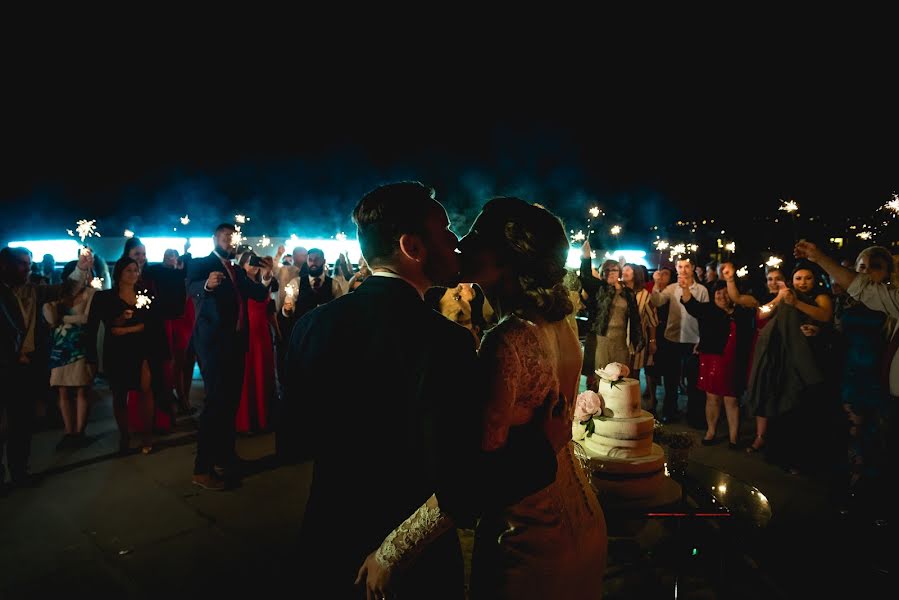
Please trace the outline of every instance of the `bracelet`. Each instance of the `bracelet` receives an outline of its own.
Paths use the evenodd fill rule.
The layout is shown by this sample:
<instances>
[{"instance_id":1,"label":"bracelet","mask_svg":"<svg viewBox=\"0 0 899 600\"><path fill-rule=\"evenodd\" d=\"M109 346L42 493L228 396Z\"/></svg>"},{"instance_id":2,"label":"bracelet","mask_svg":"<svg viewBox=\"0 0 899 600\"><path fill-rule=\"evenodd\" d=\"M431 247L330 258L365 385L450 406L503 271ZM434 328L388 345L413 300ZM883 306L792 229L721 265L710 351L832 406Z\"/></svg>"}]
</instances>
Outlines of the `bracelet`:
<instances>
[{"instance_id":1,"label":"bracelet","mask_svg":"<svg viewBox=\"0 0 899 600\"><path fill-rule=\"evenodd\" d=\"M656 341L655 339L651 339L647 341L649 341L649 343L655 343Z\"/></svg>"}]
</instances>

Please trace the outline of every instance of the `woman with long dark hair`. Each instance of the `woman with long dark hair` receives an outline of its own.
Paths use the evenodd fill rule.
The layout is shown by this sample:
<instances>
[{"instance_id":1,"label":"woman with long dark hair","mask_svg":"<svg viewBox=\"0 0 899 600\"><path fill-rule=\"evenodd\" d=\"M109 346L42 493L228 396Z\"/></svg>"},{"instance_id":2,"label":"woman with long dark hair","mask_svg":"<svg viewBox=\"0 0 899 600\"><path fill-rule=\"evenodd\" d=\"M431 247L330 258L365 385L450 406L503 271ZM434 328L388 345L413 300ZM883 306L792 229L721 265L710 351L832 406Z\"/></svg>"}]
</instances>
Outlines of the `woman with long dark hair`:
<instances>
[{"instance_id":1,"label":"woman with long dark hair","mask_svg":"<svg viewBox=\"0 0 899 600\"><path fill-rule=\"evenodd\" d=\"M145 323L152 321L152 304L139 306L137 285L140 275L137 261L125 256L116 262L113 272L113 288L95 294L89 316L90 327L94 332L99 323L103 322L106 331L103 343L103 356L104 372L112 391L114 412L120 435L119 453L127 453L130 448L130 437L127 413L128 391L139 391L140 409L144 429L141 438L141 451L148 455L152 450L152 426L155 410Z\"/></svg>"}]
</instances>

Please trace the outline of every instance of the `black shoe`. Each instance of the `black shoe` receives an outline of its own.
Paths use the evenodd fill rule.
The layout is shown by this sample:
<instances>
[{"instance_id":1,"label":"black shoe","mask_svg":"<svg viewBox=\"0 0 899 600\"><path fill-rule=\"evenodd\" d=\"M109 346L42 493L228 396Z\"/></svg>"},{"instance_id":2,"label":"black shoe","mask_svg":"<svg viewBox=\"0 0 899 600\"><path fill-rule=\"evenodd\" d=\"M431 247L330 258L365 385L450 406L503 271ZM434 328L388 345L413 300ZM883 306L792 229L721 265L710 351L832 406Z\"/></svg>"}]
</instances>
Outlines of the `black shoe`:
<instances>
[{"instance_id":1,"label":"black shoe","mask_svg":"<svg viewBox=\"0 0 899 600\"><path fill-rule=\"evenodd\" d=\"M736 451L740 449L740 443L728 442L728 446L729 450Z\"/></svg>"},{"instance_id":2,"label":"black shoe","mask_svg":"<svg viewBox=\"0 0 899 600\"><path fill-rule=\"evenodd\" d=\"M708 439L703 438L700 443L704 446L711 446L715 445L719 442L716 438Z\"/></svg>"}]
</instances>

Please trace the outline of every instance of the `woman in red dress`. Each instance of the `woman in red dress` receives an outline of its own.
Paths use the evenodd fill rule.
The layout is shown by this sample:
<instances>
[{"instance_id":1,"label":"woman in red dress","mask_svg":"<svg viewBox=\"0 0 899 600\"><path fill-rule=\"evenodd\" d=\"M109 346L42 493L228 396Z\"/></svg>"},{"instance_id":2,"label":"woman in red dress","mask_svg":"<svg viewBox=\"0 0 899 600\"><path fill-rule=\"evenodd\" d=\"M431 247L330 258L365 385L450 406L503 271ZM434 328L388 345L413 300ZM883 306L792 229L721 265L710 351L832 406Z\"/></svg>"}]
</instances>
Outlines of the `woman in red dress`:
<instances>
[{"instance_id":1,"label":"woman in red dress","mask_svg":"<svg viewBox=\"0 0 899 600\"><path fill-rule=\"evenodd\" d=\"M245 433L267 430L269 422L269 405L275 389L275 372L273 339L271 325L271 318L274 313L271 293L264 301L248 300L249 345L245 360L245 371L241 398L236 417L235 427L237 432ZM239 262L252 280L259 281L264 277L271 277L271 272L262 272L264 267L260 265L258 256L251 251L242 254ZM273 281L271 292L277 292L277 283Z\"/></svg>"},{"instance_id":2,"label":"woman in red dress","mask_svg":"<svg viewBox=\"0 0 899 600\"><path fill-rule=\"evenodd\" d=\"M701 303L693 299L685 282L678 280L684 292L681 301L690 315L698 320L700 331L699 353L700 357L700 371L697 388L706 392L706 411L707 431L702 445L716 444L716 430L723 399L727 418L730 449L738 449L739 405L737 398L745 388L749 351L753 336L753 310L740 306L735 306L728 294L726 281L719 281L714 284L714 303Z\"/></svg>"}]
</instances>

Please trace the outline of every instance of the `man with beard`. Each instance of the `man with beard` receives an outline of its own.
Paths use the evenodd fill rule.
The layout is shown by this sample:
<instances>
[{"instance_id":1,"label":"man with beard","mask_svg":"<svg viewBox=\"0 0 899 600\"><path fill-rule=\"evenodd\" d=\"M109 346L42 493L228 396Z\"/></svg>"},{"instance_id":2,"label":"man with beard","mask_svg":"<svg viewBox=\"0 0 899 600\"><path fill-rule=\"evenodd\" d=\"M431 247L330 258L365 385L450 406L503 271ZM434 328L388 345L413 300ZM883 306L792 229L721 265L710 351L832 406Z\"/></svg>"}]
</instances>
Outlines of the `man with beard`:
<instances>
[{"instance_id":1,"label":"man with beard","mask_svg":"<svg viewBox=\"0 0 899 600\"><path fill-rule=\"evenodd\" d=\"M470 332L427 307L422 297L430 286L456 287L459 277L457 241L443 206L434 199L434 190L415 181L382 185L361 198L353 213L361 250L373 273L356 291L310 311L296 323L288 347L284 402L276 437L279 454L305 451L314 461L313 481L301 528L300 557L287 556L285 566L279 570L303 596L341 599L366 597L366 575L384 538L433 494L459 527L472 527L481 502L480 465L488 462L494 486L506 496L496 503L514 502L554 481L556 458L547 428L515 427L503 452L479 454L485 388L477 382L475 343ZM437 532L411 566L396 578L396 598L463 599L464 570L459 541L454 529ZM329 375L337 365L351 365L367 374L363 385L337 383ZM545 419L566 442L571 436L571 417L562 414ZM513 465L526 464L535 478L521 478Z\"/></svg>"},{"instance_id":2,"label":"man with beard","mask_svg":"<svg viewBox=\"0 0 899 600\"><path fill-rule=\"evenodd\" d=\"M188 274L188 289L196 308L196 323L193 335L193 342L200 364L206 395L204 410L200 415L193 483L205 489L222 490L227 480L234 480L237 457L235 450L235 419L242 388L249 327L247 305L249 298L262 302L269 293L271 278L263 279L261 284L251 280L243 270L231 264L236 252L231 240L236 228L228 223L217 226L214 236L215 248L209 256L191 261ZM270 270L273 258L265 257L261 259Z\"/></svg>"},{"instance_id":3,"label":"man with beard","mask_svg":"<svg viewBox=\"0 0 899 600\"><path fill-rule=\"evenodd\" d=\"M325 304L338 297L344 295L347 291L345 277L333 278L325 272L325 259L323 251L317 248L313 248L308 251L306 260L307 272L296 277L287 285L292 286L292 292L287 293L282 310L283 316L294 321L299 319L317 306Z\"/></svg>"}]
</instances>

